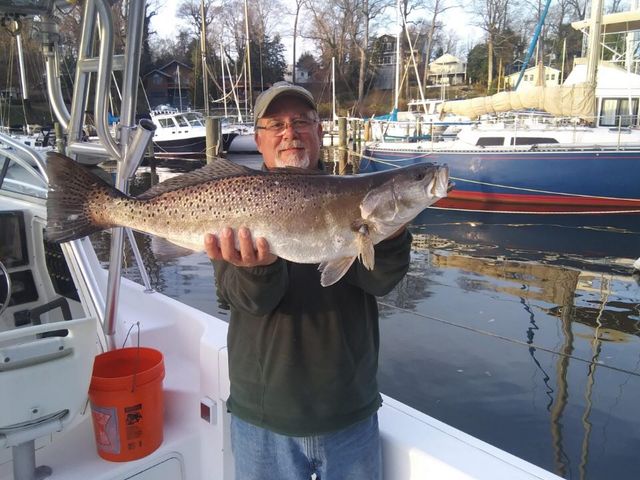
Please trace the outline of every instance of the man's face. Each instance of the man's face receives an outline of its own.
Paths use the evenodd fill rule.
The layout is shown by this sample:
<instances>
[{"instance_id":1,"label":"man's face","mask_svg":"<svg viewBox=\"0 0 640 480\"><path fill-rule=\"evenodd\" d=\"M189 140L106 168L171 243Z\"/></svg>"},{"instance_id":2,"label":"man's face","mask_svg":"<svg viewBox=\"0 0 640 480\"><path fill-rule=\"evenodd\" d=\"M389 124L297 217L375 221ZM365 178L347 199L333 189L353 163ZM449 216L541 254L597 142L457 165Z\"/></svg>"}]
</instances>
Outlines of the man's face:
<instances>
[{"instance_id":1,"label":"man's face","mask_svg":"<svg viewBox=\"0 0 640 480\"><path fill-rule=\"evenodd\" d=\"M276 99L269 107L264 115L258 122L258 127L281 124L286 126L279 131L273 131L257 128L255 138L258 150L262 155L267 168L297 167L316 169L318 164L322 133L322 126L314 120L313 111L305 101L297 97L285 95ZM291 124L297 121L313 121L308 127L296 128Z\"/></svg>"}]
</instances>

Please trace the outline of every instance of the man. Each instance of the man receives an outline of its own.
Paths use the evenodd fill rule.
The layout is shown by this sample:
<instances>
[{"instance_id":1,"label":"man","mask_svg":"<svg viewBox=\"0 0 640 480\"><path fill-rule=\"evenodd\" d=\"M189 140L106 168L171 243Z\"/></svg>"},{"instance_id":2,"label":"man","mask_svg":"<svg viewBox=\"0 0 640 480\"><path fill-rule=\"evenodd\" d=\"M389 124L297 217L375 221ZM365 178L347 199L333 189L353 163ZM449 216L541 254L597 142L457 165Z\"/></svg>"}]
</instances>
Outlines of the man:
<instances>
[{"instance_id":1,"label":"man","mask_svg":"<svg viewBox=\"0 0 640 480\"><path fill-rule=\"evenodd\" d=\"M237 479L242 480L306 480L314 476L320 480L375 480L381 478L380 440L376 413L381 403L376 379L379 347L378 309L375 297L388 293L406 273L409 263L411 236L405 228L375 246L375 268L369 271L357 260L340 282L326 288L321 286L318 265L293 263L272 255L266 238L253 239L247 227L238 230L239 249L235 247L234 232L227 228L218 237L206 235L205 247L214 264L219 300L231 309L228 339L231 394L227 405L232 415L231 438ZM322 131L314 99L306 89L284 82L279 82L258 97L254 109L256 130L255 139L266 169L294 167L312 170L323 168L319 159Z\"/></svg>"}]
</instances>

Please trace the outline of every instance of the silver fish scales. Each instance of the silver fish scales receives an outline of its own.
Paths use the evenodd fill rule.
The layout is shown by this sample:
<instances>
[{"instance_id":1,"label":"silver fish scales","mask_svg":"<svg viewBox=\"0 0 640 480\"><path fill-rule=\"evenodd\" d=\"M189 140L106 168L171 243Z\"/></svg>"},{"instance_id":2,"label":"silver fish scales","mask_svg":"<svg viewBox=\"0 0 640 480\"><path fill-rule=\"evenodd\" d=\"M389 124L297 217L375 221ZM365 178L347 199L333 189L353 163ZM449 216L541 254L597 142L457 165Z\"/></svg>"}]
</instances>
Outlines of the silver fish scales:
<instances>
[{"instance_id":1,"label":"silver fish scales","mask_svg":"<svg viewBox=\"0 0 640 480\"><path fill-rule=\"evenodd\" d=\"M358 256L367 268L374 268L374 245L393 233L427 207L447 195L448 171L446 166L422 164L367 175L335 176L316 171L296 169L279 169L267 172L254 170L220 159L198 170L181 175L159 184L137 197L126 196L67 157L51 152L48 157L50 188L47 204L47 236L50 241L63 242L73 240L103 229L121 226L163 238L176 245L194 251L203 251L205 233L218 233L225 227L250 229L254 238L265 237L273 253L288 260L300 263L318 263L322 272L321 283L326 286L338 281Z\"/></svg>"}]
</instances>

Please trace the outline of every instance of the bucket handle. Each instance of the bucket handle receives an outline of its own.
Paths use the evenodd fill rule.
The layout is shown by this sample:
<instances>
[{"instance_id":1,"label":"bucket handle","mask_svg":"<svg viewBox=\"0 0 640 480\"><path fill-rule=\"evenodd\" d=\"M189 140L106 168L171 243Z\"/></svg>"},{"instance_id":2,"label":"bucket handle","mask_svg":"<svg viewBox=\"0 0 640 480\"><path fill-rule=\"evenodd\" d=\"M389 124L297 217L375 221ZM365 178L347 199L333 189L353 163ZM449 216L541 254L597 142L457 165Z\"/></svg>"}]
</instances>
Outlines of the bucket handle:
<instances>
[{"instance_id":1,"label":"bucket handle","mask_svg":"<svg viewBox=\"0 0 640 480\"><path fill-rule=\"evenodd\" d=\"M137 342L136 363L134 368L133 377L131 390L132 394L135 390L136 382L136 377L137 373L140 363L140 322L138 321L131 325L127 333L123 342L122 348L124 348L131 332L134 327L137 327L138 333L137 338Z\"/></svg>"}]
</instances>

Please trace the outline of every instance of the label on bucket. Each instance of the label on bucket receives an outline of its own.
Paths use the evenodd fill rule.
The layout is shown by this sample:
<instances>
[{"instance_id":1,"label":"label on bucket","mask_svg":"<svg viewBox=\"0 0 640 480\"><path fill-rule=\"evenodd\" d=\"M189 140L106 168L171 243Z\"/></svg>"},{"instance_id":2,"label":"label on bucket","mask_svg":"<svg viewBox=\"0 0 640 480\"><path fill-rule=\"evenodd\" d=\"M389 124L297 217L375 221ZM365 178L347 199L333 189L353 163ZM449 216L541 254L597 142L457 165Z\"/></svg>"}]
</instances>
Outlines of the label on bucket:
<instances>
[{"instance_id":1,"label":"label on bucket","mask_svg":"<svg viewBox=\"0 0 640 480\"><path fill-rule=\"evenodd\" d=\"M128 450L133 450L142 447L143 425L143 419L142 404L137 404L125 408L126 422L126 432L127 446Z\"/></svg>"},{"instance_id":2,"label":"label on bucket","mask_svg":"<svg viewBox=\"0 0 640 480\"><path fill-rule=\"evenodd\" d=\"M104 407L92 405L92 414L95 431L95 436L98 449L106 453L116 454L120 454L120 441L118 429L117 409L112 407Z\"/></svg>"}]
</instances>

